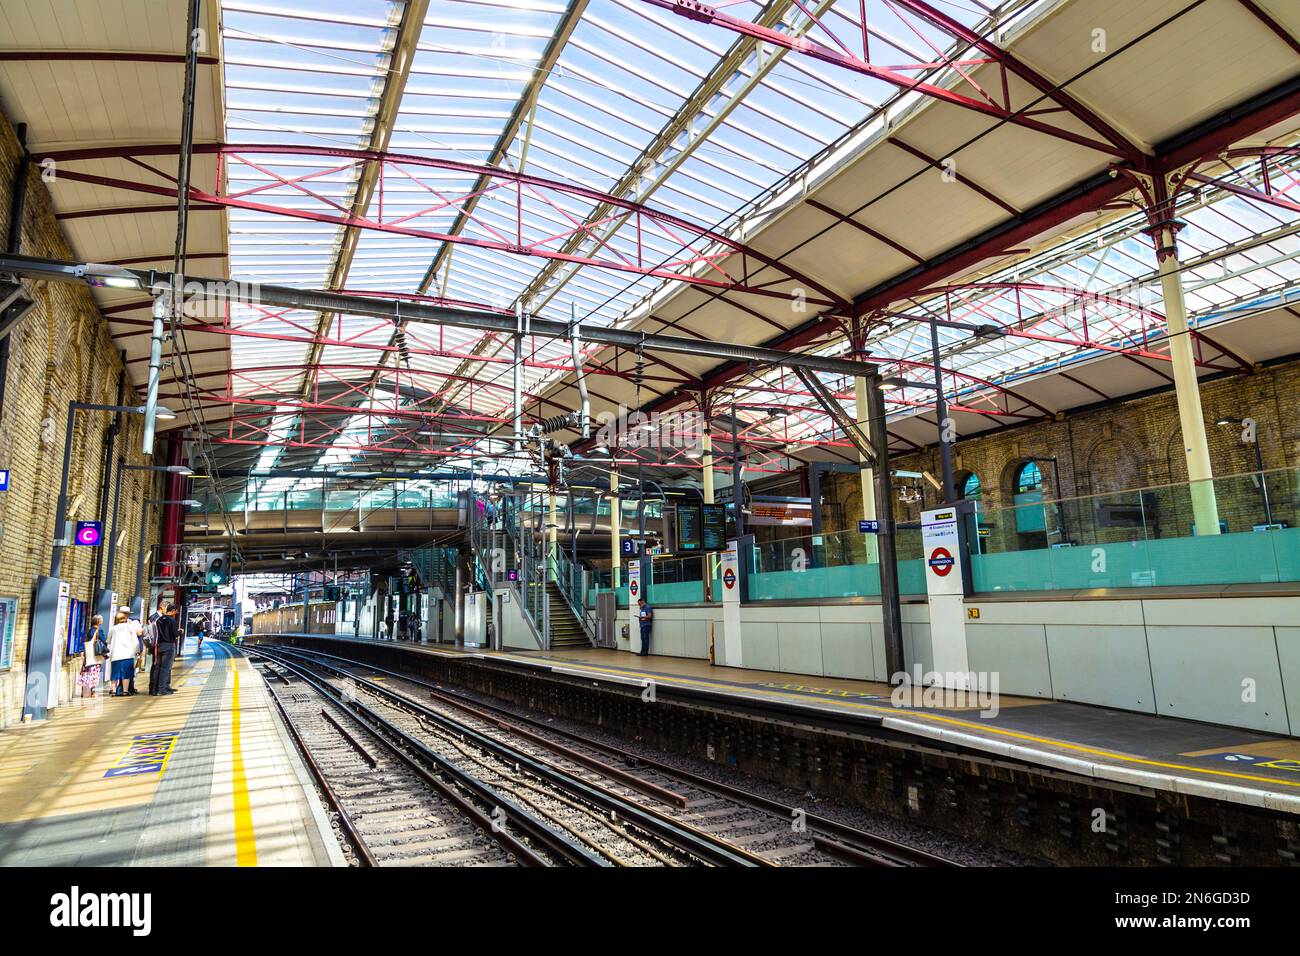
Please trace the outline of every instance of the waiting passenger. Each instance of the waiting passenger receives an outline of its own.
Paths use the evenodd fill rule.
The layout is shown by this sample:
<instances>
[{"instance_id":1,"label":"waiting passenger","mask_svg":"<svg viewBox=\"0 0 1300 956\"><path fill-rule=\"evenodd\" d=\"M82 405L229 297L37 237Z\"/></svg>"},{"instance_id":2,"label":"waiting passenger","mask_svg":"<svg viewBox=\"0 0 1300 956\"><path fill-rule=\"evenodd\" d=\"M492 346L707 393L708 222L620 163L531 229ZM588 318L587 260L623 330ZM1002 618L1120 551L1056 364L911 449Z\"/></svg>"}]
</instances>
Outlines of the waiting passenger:
<instances>
[{"instance_id":1,"label":"waiting passenger","mask_svg":"<svg viewBox=\"0 0 1300 956\"><path fill-rule=\"evenodd\" d=\"M143 624L138 620L130 617L130 609L126 606L120 606L120 613L128 615L128 623L137 637L137 651L134 672L128 684L128 696L133 696L137 694L137 690L135 686L135 673L143 673L148 663L146 659L146 649L143 639Z\"/></svg>"},{"instance_id":2,"label":"waiting passenger","mask_svg":"<svg viewBox=\"0 0 1300 956\"><path fill-rule=\"evenodd\" d=\"M111 663L110 679L115 683L114 697L129 696L125 686L133 680L135 665L139 644L135 628L130 625L128 614L120 610L115 617L115 622L108 635L108 656Z\"/></svg>"},{"instance_id":3,"label":"waiting passenger","mask_svg":"<svg viewBox=\"0 0 1300 956\"><path fill-rule=\"evenodd\" d=\"M649 652L654 616L653 608L647 603L644 597L638 597L638 614L641 644L639 656L648 656Z\"/></svg>"},{"instance_id":4,"label":"waiting passenger","mask_svg":"<svg viewBox=\"0 0 1300 956\"><path fill-rule=\"evenodd\" d=\"M94 696L100 682L102 667L101 665L106 649L102 615L93 615L90 628L86 637L83 652L83 663L78 682L82 689L81 697Z\"/></svg>"},{"instance_id":5,"label":"waiting passenger","mask_svg":"<svg viewBox=\"0 0 1300 956\"><path fill-rule=\"evenodd\" d=\"M156 644L155 657L150 676L150 694L157 696L175 693L170 684L172 668L180 638L179 627L176 616L178 609L174 603L164 603L163 612L155 623L156 633Z\"/></svg>"}]
</instances>

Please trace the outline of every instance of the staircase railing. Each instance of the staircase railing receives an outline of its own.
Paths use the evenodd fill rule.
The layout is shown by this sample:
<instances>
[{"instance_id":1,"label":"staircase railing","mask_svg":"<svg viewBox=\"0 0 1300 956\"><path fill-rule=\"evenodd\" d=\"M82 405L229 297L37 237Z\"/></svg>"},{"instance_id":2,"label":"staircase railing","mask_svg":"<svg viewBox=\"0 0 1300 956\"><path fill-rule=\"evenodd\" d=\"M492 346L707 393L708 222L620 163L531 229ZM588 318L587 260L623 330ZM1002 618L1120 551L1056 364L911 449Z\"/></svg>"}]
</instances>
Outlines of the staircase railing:
<instances>
[{"instance_id":1,"label":"staircase railing","mask_svg":"<svg viewBox=\"0 0 1300 956\"><path fill-rule=\"evenodd\" d=\"M587 597L590 587L590 573L573 561L572 557L557 547L550 557L553 577L563 598L589 640L594 644L596 637L596 623L594 611L587 607Z\"/></svg>"},{"instance_id":2,"label":"staircase railing","mask_svg":"<svg viewBox=\"0 0 1300 956\"><path fill-rule=\"evenodd\" d=\"M492 589L507 587L512 591L526 621L543 649L550 648L550 625L543 554L531 525L523 520L525 499L523 495L505 497L499 505L486 505L481 513L475 500L469 502L469 539L476 566L485 586Z\"/></svg>"}]
</instances>

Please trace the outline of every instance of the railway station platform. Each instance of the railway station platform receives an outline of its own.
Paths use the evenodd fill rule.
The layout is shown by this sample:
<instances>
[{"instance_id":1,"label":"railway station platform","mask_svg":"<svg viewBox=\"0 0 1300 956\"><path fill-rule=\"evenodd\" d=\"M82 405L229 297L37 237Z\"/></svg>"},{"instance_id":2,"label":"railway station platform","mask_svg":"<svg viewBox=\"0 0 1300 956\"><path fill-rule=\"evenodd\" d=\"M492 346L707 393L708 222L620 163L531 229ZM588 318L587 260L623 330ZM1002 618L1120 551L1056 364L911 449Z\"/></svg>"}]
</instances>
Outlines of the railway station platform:
<instances>
[{"instance_id":1,"label":"railway station platform","mask_svg":"<svg viewBox=\"0 0 1300 956\"><path fill-rule=\"evenodd\" d=\"M0 739L0 866L327 866L344 864L328 821L293 746L276 717L264 683L247 660L229 645L208 641L198 654L191 640L173 669L173 696L114 698L98 694L52 710L49 720L10 727Z\"/></svg>"},{"instance_id":2,"label":"railway station platform","mask_svg":"<svg viewBox=\"0 0 1300 956\"><path fill-rule=\"evenodd\" d=\"M917 687L898 693L885 683L715 666L706 661L593 648L506 652L439 645L303 634L282 636L302 646L348 657L348 648L379 647L410 654L489 662L597 684L642 687L652 681L658 695L676 695L813 720L833 717L839 727L860 722L865 730L878 728L897 737L1095 779L1100 783L1192 796L1300 815L1300 740L1183 719L1148 715L1085 704L1004 695L982 700L971 694L963 701L928 700Z\"/></svg>"}]
</instances>

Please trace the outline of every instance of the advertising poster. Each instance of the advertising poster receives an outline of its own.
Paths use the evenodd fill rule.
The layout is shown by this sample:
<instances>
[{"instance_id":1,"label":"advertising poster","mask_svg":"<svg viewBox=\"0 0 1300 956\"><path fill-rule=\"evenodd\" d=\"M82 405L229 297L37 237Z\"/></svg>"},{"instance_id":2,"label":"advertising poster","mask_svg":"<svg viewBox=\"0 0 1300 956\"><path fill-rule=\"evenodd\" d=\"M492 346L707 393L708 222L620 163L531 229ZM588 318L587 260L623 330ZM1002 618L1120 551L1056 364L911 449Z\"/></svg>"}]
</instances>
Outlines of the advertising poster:
<instances>
[{"instance_id":1,"label":"advertising poster","mask_svg":"<svg viewBox=\"0 0 1300 956\"><path fill-rule=\"evenodd\" d=\"M16 598L0 598L0 670L8 670L12 665L12 660L18 603Z\"/></svg>"}]
</instances>

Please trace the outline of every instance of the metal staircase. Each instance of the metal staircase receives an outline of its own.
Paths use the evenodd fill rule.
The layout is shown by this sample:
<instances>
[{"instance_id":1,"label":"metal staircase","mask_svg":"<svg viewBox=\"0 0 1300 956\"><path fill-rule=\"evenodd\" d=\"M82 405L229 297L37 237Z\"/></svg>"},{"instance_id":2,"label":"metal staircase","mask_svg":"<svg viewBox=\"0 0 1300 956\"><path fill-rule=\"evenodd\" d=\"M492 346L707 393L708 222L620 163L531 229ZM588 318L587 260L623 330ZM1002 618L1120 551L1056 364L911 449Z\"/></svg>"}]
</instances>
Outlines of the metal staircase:
<instances>
[{"instance_id":1,"label":"metal staircase","mask_svg":"<svg viewBox=\"0 0 1300 956\"><path fill-rule=\"evenodd\" d=\"M548 581L546 585L546 596L549 607L549 643L551 648L582 647L591 646L591 639L584 628L581 620L573 613L568 600L555 581Z\"/></svg>"},{"instance_id":2,"label":"metal staircase","mask_svg":"<svg viewBox=\"0 0 1300 956\"><path fill-rule=\"evenodd\" d=\"M473 501L467 510L471 516L469 538L476 575L484 587L512 589L526 620L542 648L591 646L595 631L594 620L584 607L588 573L573 566L569 557L556 549L552 554L536 510L529 511L527 495L518 495L505 499L496 515L480 514Z\"/></svg>"}]
</instances>

